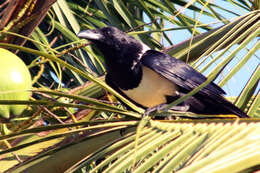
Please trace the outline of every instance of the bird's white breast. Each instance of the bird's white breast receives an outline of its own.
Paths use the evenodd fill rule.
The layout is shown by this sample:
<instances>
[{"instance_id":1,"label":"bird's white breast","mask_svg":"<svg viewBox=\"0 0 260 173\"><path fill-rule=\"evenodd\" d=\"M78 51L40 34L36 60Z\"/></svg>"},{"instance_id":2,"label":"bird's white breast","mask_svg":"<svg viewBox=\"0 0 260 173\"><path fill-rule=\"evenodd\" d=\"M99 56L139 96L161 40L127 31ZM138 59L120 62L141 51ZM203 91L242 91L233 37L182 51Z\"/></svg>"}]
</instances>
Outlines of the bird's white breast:
<instances>
[{"instance_id":1,"label":"bird's white breast","mask_svg":"<svg viewBox=\"0 0 260 173\"><path fill-rule=\"evenodd\" d=\"M154 71L144 66L143 67L143 74L142 79L138 87L128 90L122 90L123 93L136 102L146 107L153 107L159 104L166 103L166 95L171 96L177 95L176 94L176 92L177 86L171 82Z\"/></svg>"}]
</instances>

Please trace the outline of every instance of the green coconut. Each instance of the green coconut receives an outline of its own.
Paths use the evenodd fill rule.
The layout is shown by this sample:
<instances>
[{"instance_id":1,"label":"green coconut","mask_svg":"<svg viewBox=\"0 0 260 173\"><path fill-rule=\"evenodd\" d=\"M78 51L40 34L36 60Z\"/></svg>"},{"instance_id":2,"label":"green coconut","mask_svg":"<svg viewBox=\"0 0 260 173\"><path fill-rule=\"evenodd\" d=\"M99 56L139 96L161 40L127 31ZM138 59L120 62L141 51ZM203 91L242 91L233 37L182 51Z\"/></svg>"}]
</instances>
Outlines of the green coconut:
<instances>
[{"instance_id":1,"label":"green coconut","mask_svg":"<svg viewBox=\"0 0 260 173\"><path fill-rule=\"evenodd\" d=\"M0 49L0 100L29 100L30 94L31 94L29 90L30 90L32 85L31 76L29 71L27 67L21 59L17 56L11 52L5 49L1 48ZM8 119L14 116L20 115L26 107L26 105L0 105L0 117L3 118Z\"/></svg>"}]
</instances>

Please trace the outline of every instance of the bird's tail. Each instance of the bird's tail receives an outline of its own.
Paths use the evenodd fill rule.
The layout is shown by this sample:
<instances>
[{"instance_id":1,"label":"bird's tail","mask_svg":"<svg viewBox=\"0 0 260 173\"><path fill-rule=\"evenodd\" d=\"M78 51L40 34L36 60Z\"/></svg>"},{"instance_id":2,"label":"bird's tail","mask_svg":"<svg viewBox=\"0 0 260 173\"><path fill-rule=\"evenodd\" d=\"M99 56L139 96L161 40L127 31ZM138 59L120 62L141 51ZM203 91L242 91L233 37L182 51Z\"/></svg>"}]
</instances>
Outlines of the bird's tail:
<instances>
[{"instance_id":1,"label":"bird's tail","mask_svg":"<svg viewBox=\"0 0 260 173\"><path fill-rule=\"evenodd\" d=\"M226 111L229 111L227 113L229 112L238 116L241 118L249 118L249 116L244 112L240 109L230 102L228 101L226 101L223 106L225 109L226 107Z\"/></svg>"}]
</instances>

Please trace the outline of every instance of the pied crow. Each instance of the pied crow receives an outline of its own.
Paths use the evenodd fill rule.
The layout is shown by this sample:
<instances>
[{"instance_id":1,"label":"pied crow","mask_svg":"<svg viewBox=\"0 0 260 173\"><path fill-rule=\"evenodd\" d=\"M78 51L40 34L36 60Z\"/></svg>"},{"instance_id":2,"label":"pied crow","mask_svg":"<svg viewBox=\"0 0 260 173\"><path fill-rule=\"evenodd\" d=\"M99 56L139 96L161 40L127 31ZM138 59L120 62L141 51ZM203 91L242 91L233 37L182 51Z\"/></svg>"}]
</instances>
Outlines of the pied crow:
<instances>
[{"instance_id":1,"label":"pied crow","mask_svg":"<svg viewBox=\"0 0 260 173\"><path fill-rule=\"evenodd\" d=\"M133 37L114 27L106 27L97 29L81 31L78 35L78 37L87 39L97 47L104 56L105 61L107 68L106 83L115 90L138 106L149 109L168 104L181 97L206 81L207 78L203 75L184 62L173 57L155 50L150 49L147 45L137 40ZM218 86L213 81L194 95L190 97L180 104L171 108L172 110L179 111L184 111L202 114L234 114L240 117L248 117L246 114L222 96L225 92Z\"/></svg>"}]
</instances>

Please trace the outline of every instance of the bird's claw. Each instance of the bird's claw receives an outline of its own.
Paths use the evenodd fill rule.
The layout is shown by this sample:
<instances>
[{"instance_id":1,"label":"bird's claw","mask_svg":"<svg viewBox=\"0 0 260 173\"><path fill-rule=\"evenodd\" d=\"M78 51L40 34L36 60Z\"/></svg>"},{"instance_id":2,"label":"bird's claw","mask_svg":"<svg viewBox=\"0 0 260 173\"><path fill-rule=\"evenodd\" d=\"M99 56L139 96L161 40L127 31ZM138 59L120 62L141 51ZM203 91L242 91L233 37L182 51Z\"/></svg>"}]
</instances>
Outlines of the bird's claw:
<instances>
[{"instance_id":1,"label":"bird's claw","mask_svg":"<svg viewBox=\"0 0 260 173\"><path fill-rule=\"evenodd\" d=\"M163 109L166 105L164 103L163 105L159 105L152 107L146 109L143 115L143 117L148 116L150 116Z\"/></svg>"},{"instance_id":2,"label":"bird's claw","mask_svg":"<svg viewBox=\"0 0 260 173\"><path fill-rule=\"evenodd\" d=\"M152 107L146 109L143 115L143 117L148 116L150 116L156 113L157 112L162 111L166 106L167 108L167 104L162 104ZM185 105L181 106L172 106L169 110L175 111L186 112L189 110L190 106L188 105Z\"/></svg>"}]
</instances>

